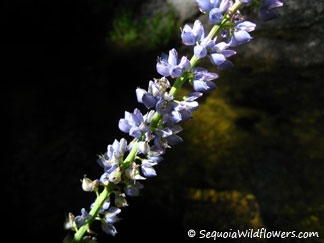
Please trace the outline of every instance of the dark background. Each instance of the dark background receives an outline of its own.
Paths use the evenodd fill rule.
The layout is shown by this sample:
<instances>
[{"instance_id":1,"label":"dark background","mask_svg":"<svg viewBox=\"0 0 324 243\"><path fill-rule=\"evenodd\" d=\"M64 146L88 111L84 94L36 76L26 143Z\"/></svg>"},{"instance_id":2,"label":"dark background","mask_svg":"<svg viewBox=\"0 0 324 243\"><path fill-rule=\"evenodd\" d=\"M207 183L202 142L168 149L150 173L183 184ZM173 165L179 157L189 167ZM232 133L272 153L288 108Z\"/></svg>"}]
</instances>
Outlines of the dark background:
<instances>
[{"instance_id":1,"label":"dark background","mask_svg":"<svg viewBox=\"0 0 324 243\"><path fill-rule=\"evenodd\" d=\"M324 145L323 108L323 72L322 59L312 62L295 62L287 54L272 58L253 52L242 48L243 56L234 57L235 69L220 73L221 78L216 82L220 89L201 100L201 109L195 114L195 119L187 124L183 133L184 143L175 147L164 156L165 161L157 167L158 177L147 180L141 196L137 198L129 198L129 207L124 209L121 215L123 220L115 225L119 234L114 238L102 234L98 225L94 224L100 242L135 240L150 241L157 239L191 241L187 236L188 228L218 230L259 228L264 227L275 230L290 231L318 231L323 234L324 199L323 194L323 149ZM190 56L190 52L180 47L179 32L165 42L149 45L141 38L136 42L115 42L108 38L114 29L114 21L123 10L139 14L143 1L98 1L55 2L12 2L5 12L5 32L2 44L5 62L2 95L4 106L4 120L9 121L3 128L8 149L4 151L4 174L10 172L9 183L5 187L11 208L8 225L15 231L9 235L14 242L24 238L34 242L61 242L67 233L62 227L68 211L78 215L82 207L88 208L95 196L82 191L80 180L84 174L94 179L101 175L102 169L96 163L97 155L105 152L107 145L124 136L117 125L125 110L131 111L137 106L144 112L144 107L136 102L135 91L136 87L146 88L149 80L159 75L155 72L156 57L174 47ZM253 48L253 41L262 38L268 41L295 46L307 44L301 31L309 32L305 26L272 30L271 26L255 33L249 48ZM283 242L299 242L295 239L284 239ZM135 19L145 18L135 14L131 17ZM184 25L178 18L176 25ZM278 46L272 46L274 52L278 50ZM312 242L322 242L320 237ZM267 46L267 52L271 52L271 47Z\"/></svg>"}]
</instances>

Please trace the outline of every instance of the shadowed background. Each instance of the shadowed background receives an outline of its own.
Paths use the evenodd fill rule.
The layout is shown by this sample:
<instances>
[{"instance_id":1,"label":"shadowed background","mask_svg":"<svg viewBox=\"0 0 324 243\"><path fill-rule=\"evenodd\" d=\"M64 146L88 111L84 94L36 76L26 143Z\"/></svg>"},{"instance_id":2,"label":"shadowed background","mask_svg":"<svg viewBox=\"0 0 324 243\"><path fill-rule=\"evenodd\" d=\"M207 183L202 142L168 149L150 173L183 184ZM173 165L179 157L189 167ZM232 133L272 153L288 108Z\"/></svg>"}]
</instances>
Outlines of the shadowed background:
<instances>
[{"instance_id":1,"label":"shadowed background","mask_svg":"<svg viewBox=\"0 0 324 243\"><path fill-rule=\"evenodd\" d=\"M216 82L218 89L202 98L193 120L184 124L183 143L175 146L164 157L164 161L156 167L158 176L147 180L139 198L129 198L129 206L122 211L122 221L116 224L118 235L114 238L103 234L96 223L93 228L98 234L99 242L120 242L137 239L144 241L160 239L167 240L195 241L187 237L187 229L224 231L265 227L269 230L294 231L318 231L321 238L310 241L323 243L324 227L324 181L323 176L324 118L323 47L323 1L302 1L285 0L285 6L279 10L280 18L268 23L258 22L251 42L236 49L239 54L231 59L236 66L231 70L220 72L206 61L201 64L220 75ZM82 191L80 180L84 174L93 179L101 176L102 170L96 163L97 155L105 152L107 145L126 135L118 130L118 121L126 111L132 111L136 106L145 112L145 106L136 102L135 87L147 88L149 79L160 76L155 71L156 57L175 46L181 54L191 56L191 49L181 46L179 27L198 18L208 25L206 16L202 16L193 1L162 0L158 1L126 1L84 0L76 2L17 3L9 7L4 19L8 29L3 46L7 52L6 61L9 66L2 90L5 107L4 115L10 122L5 128L9 148L5 153L5 172L10 170L10 181L4 185L14 212L8 223L18 231L10 236L15 240L21 237L37 242L61 242L67 233L62 226L68 211L78 215L82 207L88 208L95 196ZM181 93L188 94L192 89L187 85ZM288 238L282 242L306 242ZM258 242L271 242L275 240L253 239Z\"/></svg>"}]
</instances>

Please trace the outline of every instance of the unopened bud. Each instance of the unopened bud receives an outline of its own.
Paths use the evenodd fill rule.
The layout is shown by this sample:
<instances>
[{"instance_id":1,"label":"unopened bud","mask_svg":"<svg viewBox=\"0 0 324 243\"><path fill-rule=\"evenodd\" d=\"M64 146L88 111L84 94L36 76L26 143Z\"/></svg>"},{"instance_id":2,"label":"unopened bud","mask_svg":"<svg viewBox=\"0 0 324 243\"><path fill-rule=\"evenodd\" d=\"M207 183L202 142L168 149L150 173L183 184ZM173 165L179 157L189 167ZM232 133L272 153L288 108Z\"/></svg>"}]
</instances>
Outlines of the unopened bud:
<instances>
[{"instance_id":1,"label":"unopened bud","mask_svg":"<svg viewBox=\"0 0 324 243\"><path fill-rule=\"evenodd\" d=\"M91 179L84 177L82 181L82 188L84 191L91 192L97 189L99 185L99 180L95 179L97 180L92 181Z\"/></svg>"},{"instance_id":2,"label":"unopened bud","mask_svg":"<svg viewBox=\"0 0 324 243\"><path fill-rule=\"evenodd\" d=\"M118 184L121 180L121 173L119 168L117 168L112 172L110 173L109 177L109 181L115 184Z\"/></svg>"}]
</instances>

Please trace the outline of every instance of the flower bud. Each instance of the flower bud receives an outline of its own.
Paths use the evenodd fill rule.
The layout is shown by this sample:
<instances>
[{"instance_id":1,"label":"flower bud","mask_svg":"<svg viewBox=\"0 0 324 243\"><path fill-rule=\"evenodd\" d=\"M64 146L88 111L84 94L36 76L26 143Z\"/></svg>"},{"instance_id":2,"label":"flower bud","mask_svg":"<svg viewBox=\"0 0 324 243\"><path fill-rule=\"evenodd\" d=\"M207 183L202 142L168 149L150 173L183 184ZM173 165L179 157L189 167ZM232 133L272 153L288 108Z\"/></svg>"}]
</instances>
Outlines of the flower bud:
<instances>
[{"instance_id":1,"label":"flower bud","mask_svg":"<svg viewBox=\"0 0 324 243\"><path fill-rule=\"evenodd\" d=\"M91 192L97 189L99 185L99 180L95 179L97 180L92 181L91 179L84 177L82 181L82 188L84 191Z\"/></svg>"},{"instance_id":2,"label":"flower bud","mask_svg":"<svg viewBox=\"0 0 324 243\"><path fill-rule=\"evenodd\" d=\"M118 184L121 180L121 173L119 167L117 168L113 171L110 173L109 177L109 181L115 184Z\"/></svg>"}]
</instances>

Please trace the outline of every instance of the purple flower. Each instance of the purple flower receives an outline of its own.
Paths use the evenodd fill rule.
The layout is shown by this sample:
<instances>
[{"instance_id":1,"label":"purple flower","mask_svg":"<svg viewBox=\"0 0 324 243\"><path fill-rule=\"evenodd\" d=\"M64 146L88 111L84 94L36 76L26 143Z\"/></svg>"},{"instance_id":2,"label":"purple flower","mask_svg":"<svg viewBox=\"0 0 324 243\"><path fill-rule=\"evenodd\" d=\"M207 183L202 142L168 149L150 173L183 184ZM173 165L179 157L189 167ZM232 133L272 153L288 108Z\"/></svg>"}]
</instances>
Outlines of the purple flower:
<instances>
[{"instance_id":1,"label":"purple flower","mask_svg":"<svg viewBox=\"0 0 324 243\"><path fill-rule=\"evenodd\" d=\"M223 18L223 14L221 10L218 8L213 8L209 13L209 18L211 23L214 24L219 23L221 22Z\"/></svg>"},{"instance_id":2,"label":"purple flower","mask_svg":"<svg viewBox=\"0 0 324 243\"><path fill-rule=\"evenodd\" d=\"M148 157L147 160L150 160L148 161L158 163L162 161L164 159L160 156L164 153L162 151L158 151L152 150L148 153Z\"/></svg>"},{"instance_id":3,"label":"purple flower","mask_svg":"<svg viewBox=\"0 0 324 243\"><path fill-rule=\"evenodd\" d=\"M149 132L149 129L147 125L141 112L136 108L133 113L130 113L126 111L125 114L124 118L120 119L119 122L119 129L124 132L129 134L131 136L136 138L140 138L144 132Z\"/></svg>"},{"instance_id":4,"label":"purple flower","mask_svg":"<svg viewBox=\"0 0 324 243\"><path fill-rule=\"evenodd\" d=\"M161 120L162 124L163 124L164 128L157 129L155 132L156 136L154 140L155 145L159 150L164 151L164 148L170 148L169 144L171 145L181 142L182 140L179 136L172 136L182 131L182 127L176 124L182 121L189 121L192 117L192 111L198 109L198 102L194 101L202 95L202 93L194 92L183 98L183 101L174 101L170 103L172 110L168 113L163 116ZM206 77L205 80L211 80L214 73L205 73ZM210 90L212 89L212 85L216 85L209 81L210 85ZM207 78L208 75L210 75L210 79ZM197 68L192 69L197 71Z\"/></svg>"},{"instance_id":5,"label":"purple flower","mask_svg":"<svg viewBox=\"0 0 324 243\"><path fill-rule=\"evenodd\" d=\"M149 146L148 141L140 141L138 144L138 148L139 152L145 155L146 154L150 151L150 144Z\"/></svg>"},{"instance_id":6,"label":"purple flower","mask_svg":"<svg viewBox=\"0 0 324 243\"><path fill-rule=\"evenodd\" d=\"M250 32L254 30L256 26L255 24L249 21L245 21L236 25L235 29L234 27L234 32L229 42L229 45L232 46L237 46L245 43L250 41L252 38L248 32Z\"/></svg>"},{"instance_id":7,"label":"purple flower","mask_svg":"<svg viewBox=\"0 0 324 243\"><path fill-rule=\"evenodd\" d=\"M165 151L166 148L171 148L170 144L171 145L175 145L183 141L182 138L177 135L172 134L172 135L165 137L158 135L156 137L155 136L154 143L157 149L164 151Z\"/></svg>"},{"instance_id":8,"label":"purple flower","mask_svg":"<svg viewBox=\"0 0 324 243\"><path fill-rule=\"evenodd\" d=\"M122 138L119 143L116 139L113 144L107 146L107 152L103 155L99 156L99 159L97 160L98 164L104 168L104 172L101 176L99 181L105 185L106 185L110 182L117 184L121 181L121 172L119 167L119 163L123 161L123 156L127 149L127 141L123 138Z\"/></svg>"},{"instance_id":9,"label":"purple flower","mask_svg":"<svg viewBox=\"0 0 324 243\"><path fill-rule=\"evenodd\" d=\"M179 113L182 121L187 121L191 119L192 117L192 113L193 111L198 109L199 105L197 101L194 101L198 98L202 96L202 93L198 92L194 92L188 95L189 96L184 97L184 100L180 102L179 103L175 109L175 111ZM175 126L172 127L174 134L175 134L181 131L183 129L180 127L175 129Z\"/></svg>"},{"instance_id":10,"label":"purple flower","mask_svg":"<svg viewBox=\"0 0 324 243\"><path fill-rule=\"evenodd\" d=\"M216 86L211 80L218 78L218 74L214 73L209 73L206 69L199 67L195 67L192 71L193 75L194 73L194 78L192 83L193 85L194 90L198 92L209 92L215 89L217 87ZM189 101L193 101L192 97Z\"/></svg>"},{"instance_id":11,"label":"purple flower","mask_svg":"<svg viewBox=\"0 0 324 243\"><path fill-rule=\"evenodd\" d=\"M167 89L171 88L170 87L170 84L168 80L164 77L160 78L162 79L155 79L155 81L154 82L150 81L148 91L143 90L145 89L137 88L136 92L137 96L138 103L142 103L148 108L155 106L156 111L161 115L168 113L172 108L169 102L173 100L173 96L168 94Z\"/></svg>"},{"instance_id":12,"label":"purple flower","mask_svg":"<svg viewBox=\"0 0 324 243\"><path fill-rule=\"evenodd\" d=\"M99 210L98 212L101 213L105 212L110 206L110 198L108 197L104 202L102 206ZM97 199L96 198L95 202L92 203L90 207L92 209L94 206Z\"/></svg>"},{"instance_id":13,"label":"purple flower","mask_svg":"<svg viewBox=\"0 0 324 243\"><path fill-rule=\"evenodd\" d=\"M159 129L156 129L155 132L156 135L154 141L155 149L161 153L165 153L165 149L167 148L171 148L170 144L171 145L175 145L183 141L182 138L177 135L175 135L181 131L182 131L182 127L177 125L171 124L173 126L169 127L163 127ZM163 122L166 123L166 121Z\"/></svg>"},{"instance_id":14,"label":"purple flower","mask_svg":"<svg viewBox=\"0 0 324 243\"><path fill-rule=\"evenodd\" d=\"M172 109L172 104L169 102L165 100L159 100L156 105L156 107L155 107L157 112L161 115L163 115L169 113Z\"/></svg>"},{"instance_id":15,"label":"purple flower","mask_svg":"<svg viewBox=\"0 0 324 243\"><path fill-rule=\"evenodd\" d=\"M107 146L107 152L100 156L99 157L97 161L99 165L103 167L105 172L104 172L100 178L100 182L104 184L108 184L110 182L117 184L120 182L121 178L121 173L119 167L119 163L123 158L124 153L126 152L127 146L127 141L123 138L122 138L119 143L116 139L113 144Z\"/></svg>"},{"instance_id":16,"label":"purple flower","mask_svg":"<svg viewBox=\"0 0 324 243\"><path fill-rule=\"evenodd\" d=\"M121 172L119 166L116 164L115 164L108 170L107 170L102 174L100 178L100 182L105 185L108 185L110 181L111 182L115 184L118 184L121 180Z\"/></svg>"},{"instance_id":17,"label":"purple flower","mask_svg":"<svg viewBox=\"0 0 324 243\"><path fill-rule=\"evenodd\" d=\"M198 5L201 12L205 13L209 12L209 18L211 23L213 24L220 23L223 19L224 14L228 11L229 8L231 3L230 0L196 0L196 2Z\"/></svg>"},{"instance_id":18,"label":"purple flower","mask_svg":"<svg viewBox=\"0 0 324 243\"><path fill-rule=\"evenodd\" d=\"M183 72L189 70L191 66L190 61L184 55L179 61L177 50L173 49L169 51L169 56L165 54L162 54L160 58L159 58L156 66L157 70L158 73L165 77L170 76L173 78L176 78L181 77Z\"/></svg>"},{"instance_id":19,"label":"purple flower","mask_svg":"<svg viewBox=\"0 0 324 243\"><path fill-rule=\"evenodd\" d=\"M117 216L121 211L121 209L111 206L105 214L105 218L104 219L107 223L112 224L113 224L119 221L119 218Z\"/></svg>"},{"instance_id":20,"label":"purple flower","mask_svg":"<svg viewBox=\"0 0 324 243\"><path fill-rule=\"evenodd\" d=\"M145 90L141 88L137 88L136 91L136 93L137 99L139 103L143 103L146 107L148 110L156 104L156 99L153 95L149 93Z\"/></svg>"},{"instance_id":21,"label":"purple flower","mask_svg":"<svg viewBox=\"0 0 324 243\"><path fill-rule=\"evenodd\" d=\"M104 221L106 220L103 220L101 226L102 230L109 235L115 236L117 234L117 230L116 229L113 225L106 222Z\"/></svg>"},{"instance_id":22,"label":"purple flower","mask_svg":"<svg viewBox=\"0 0 324 243\"><path fill-rule=\"evenodd\" d=\"M212 49L213 48L215 44L216 38L213 40L208 37L205 37L200 43L196 43L198 44L194 47L194 55L199 59L203 58L204 57L208 54L208 49Z\"/></svg>"},{"instance_id":23,"label":"purple flower","mask_svg":"<svg viewBox=\"0 0 324 243\"><path fill-rule=\"evenodd\" d=\"M142 161L141 166L142 174L143 172L144 176L149 177L155 176L157 175L155 169L154 170L153 166L157 165L157 162L154 162L150 160L146 160L146 159Z\"/></svg>"},{"instance_id":24,"label":"purple flower","mask_svg":"<svg viewBox=\"0 0 324 243\"><path fill-rule=\"evenodd\" d=\"M92 216L89 214L87 212L83 207L81 210L81 214L80 216L76 216L74 220L78 228L82 227L86 222L86 220L91 218Z\"/></svg>"},{"instance_id":25,"label":"purple flower","mask_svg":"<svg viewBox=\"0 0 324 243\"><path fill-rule=\"evenodd\" d=\"M199 20L194 21L194 25L192 29L187 23L184 27L182 31L181 36L183 44L188 45L196 45L194 44L198 41L201 41L204 37L204 28L203 26Z\"/></svg>"},{"instance_id":26,"label":"purple flower","mask_svg":"<svg viewBox=\"0 0 324 243\"><path fill-rule=\"evenodd\" d=\"M227 48L231 45L224 42L221 42L217 44L212 48L212 52L210 55L210 59L212 63L218 67L218 69L223 70L224 70L233 66L233 64L228 60L225 59L228 58L237 53L233 50L227 50Z\"/></svg>"},{"instance_id":27,"label":"purple flower","mask_svg":"<svg viewBox=\"0 0 324 243\"><path fill-rule=\"evenodd\" d=\"M148 91L145 90L137 87L136 92L137 99L139 103L143 103L148 109L154 107L159 100L163 99L169 101L173 99L173 96L169 95L168 91L166 90L170 88L170 83L167 78L163 77L160 79L154 79L154 82L150 80L149 84Z\"/></svg>"},{"instance_id":28,"label":"purple flower","mask_svg":"<svg viewBox=\"0 0 324 243\"><path fill-rule=\"evenodd\" d=\"M145 180L146 178L140 175L140 173L137 165L134 162L133 166L132 166L127 169L126 169L125 173L126 177L133 181L140 180Z\"/></svg>"},{"instance_id":29,"label":"purple flower","mask_svg":"<svg viewBox=\"0 0 324 243\"><path fill-rule=\"evenodd\" d=\"M125 191L126 195L133 197L139 196L139 190L144 188L143 184L139 183L141 182L136 181L134 185L131 185L127 186L126 190Z\"/></svg>"},{"instance_id":30,"label":"purple flower","mask_svg":"<svg viewBox=\"0 0 324 243\"><path fill-rule=\"evenodd\" d=\"M283 6L283 3L279 0L264 0L261 6L259 14L260 14L260 19L264 21L268 21L278 17L278 16L277 12L272 9L275 8Z\"/></svg>"},{"instance_id":31,"label":"purple flower","mask_svg":"<svg viewBox=\"0 0 324 243\"><path fill-rule=\"evenodd\" d=\"M213 7L213 5L210 0L196 0L196 4L197 3L199 8L201 12L206 13L210 11Z\"/></svg>"},{"instance_id":32,"label":"purple flower","mask_svg":"<svg viewBox=\"0 0 324 243\"><path fill-rule=\"evenodd\" d=\"M115 236L117 232L116 228L112 225L120 220L119 219L117 216L121 211L121 209L114 207L110 207L106 213L104 219L101 221L102 223L101 227L104 232L110 235Z\"/></svg>"},{"instance_id":33,"label":"purple flower","mask_svg":"<svg viewBox=\"0 0 324 243\"><path fill-rule=\"evenodd\" d=\"M245 3L249 3L251 1L249 0L240 0L240 2Z\"/></svg>"}]
</instances>

